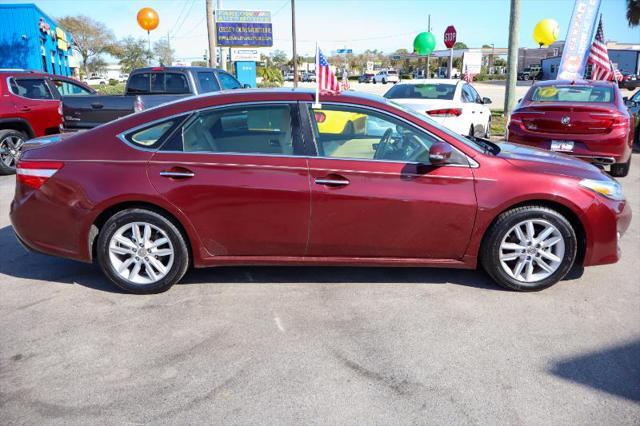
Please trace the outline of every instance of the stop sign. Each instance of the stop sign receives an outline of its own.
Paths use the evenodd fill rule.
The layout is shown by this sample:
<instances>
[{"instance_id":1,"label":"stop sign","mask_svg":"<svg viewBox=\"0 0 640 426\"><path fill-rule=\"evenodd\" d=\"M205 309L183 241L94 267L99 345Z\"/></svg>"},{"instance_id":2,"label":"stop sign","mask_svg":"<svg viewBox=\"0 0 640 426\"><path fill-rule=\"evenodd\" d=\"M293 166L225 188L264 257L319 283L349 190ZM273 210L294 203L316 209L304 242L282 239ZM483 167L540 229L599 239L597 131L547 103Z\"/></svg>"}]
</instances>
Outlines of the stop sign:
<instances>
[{"instance_id":1,"label":"stop sign","mask_svg":"<svg viewBox=\"0 0 640 426\"><path fill-rule=\"evenodd\" d=\"M456 42L456 38L457 34L455 27L451 25L446 28L444 35L444 43L447 48L452 48Z\"/></svg>"}]
</instances>

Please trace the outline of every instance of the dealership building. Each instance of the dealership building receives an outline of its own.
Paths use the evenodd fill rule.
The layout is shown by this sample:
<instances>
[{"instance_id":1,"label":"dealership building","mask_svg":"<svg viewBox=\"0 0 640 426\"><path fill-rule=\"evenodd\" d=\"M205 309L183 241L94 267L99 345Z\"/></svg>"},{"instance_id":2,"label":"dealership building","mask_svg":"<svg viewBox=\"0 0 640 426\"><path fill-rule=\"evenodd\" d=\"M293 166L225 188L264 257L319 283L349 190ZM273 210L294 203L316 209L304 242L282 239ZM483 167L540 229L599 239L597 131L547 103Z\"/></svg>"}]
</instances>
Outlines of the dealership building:
<instances>
[{"instance_id":1,"label":"dealership building","mask_svg":"<svg viewBox=\"0 0 640 426\"><path fill-rule=\"evenodd\" d=\"M71 35L58 26L55 21L48 16L34 4L0 4L0 68L15 68L37 70L54 74L69 76L73 75L77 66L71 47L72 39Z\"/></svg>"}]
</instances>

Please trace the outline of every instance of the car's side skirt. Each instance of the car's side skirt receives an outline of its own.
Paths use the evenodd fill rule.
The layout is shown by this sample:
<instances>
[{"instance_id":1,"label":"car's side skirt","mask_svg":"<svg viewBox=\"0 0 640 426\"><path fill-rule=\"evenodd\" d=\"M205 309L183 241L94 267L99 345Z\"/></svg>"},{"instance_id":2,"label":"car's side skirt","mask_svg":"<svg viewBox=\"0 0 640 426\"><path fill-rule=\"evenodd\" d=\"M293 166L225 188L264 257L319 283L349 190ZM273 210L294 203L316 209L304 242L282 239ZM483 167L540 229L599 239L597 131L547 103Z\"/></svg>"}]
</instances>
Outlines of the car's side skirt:
<instances>
[{"instance_id":1,"label":"car's side skirt","mask_svg":"<svg viewBox=\"0 0 640 426\"><path fill-rule=\"evenodd\" d=\"M218 266L242 266L265 265L287 265L294 266L315 265L338 266L362 266L433 267L468 269L474 269L476 266L475 258L470 258L466 256L463 260L447 259L419 258L396 258L374 257L296 257L292 256L284 257L262 256L217 256L194 261L194 266L198 268Z\"/></svg>"}]
</instances>

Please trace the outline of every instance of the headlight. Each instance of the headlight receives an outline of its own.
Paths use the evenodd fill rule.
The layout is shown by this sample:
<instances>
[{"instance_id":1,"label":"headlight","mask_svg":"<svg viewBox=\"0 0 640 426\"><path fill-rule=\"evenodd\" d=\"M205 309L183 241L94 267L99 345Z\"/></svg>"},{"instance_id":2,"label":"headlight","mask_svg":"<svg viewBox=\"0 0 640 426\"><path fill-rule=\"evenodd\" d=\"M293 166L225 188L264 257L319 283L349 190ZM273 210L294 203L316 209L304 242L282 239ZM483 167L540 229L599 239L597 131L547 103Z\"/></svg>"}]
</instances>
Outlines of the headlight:
<instances>
[{"instance_id":1,"label":"headlight","mask_svg":"<svg viewBox=\"0 0 640 426\"><path fill-rule=\"evenodd\" d=\"M617 182L613 180L604 180L584 179L580 181L579 185L583 187L587 188L608 198L613 200L620 201L624 200L624 196L621 185Z\"/></svg>"}]
</instances>

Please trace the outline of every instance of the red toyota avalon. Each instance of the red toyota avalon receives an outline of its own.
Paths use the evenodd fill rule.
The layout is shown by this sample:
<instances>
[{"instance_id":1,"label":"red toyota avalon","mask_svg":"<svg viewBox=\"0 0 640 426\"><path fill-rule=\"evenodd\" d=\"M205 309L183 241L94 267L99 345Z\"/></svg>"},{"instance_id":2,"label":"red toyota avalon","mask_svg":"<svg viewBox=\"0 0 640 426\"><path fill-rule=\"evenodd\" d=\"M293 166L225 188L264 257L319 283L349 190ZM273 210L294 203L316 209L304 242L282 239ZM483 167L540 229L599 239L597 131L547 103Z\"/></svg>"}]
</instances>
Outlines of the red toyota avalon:
<instances>
[{"instance_id":1,"label":"red toyota avalon","mask_svg":"<svg viewBox=\"0 0 640 426\"><path fill-rule=\"evenodd\" d=\"M633 117L629 113L619 89L615 83L604 81L556 81L539 82L532 86L513 113L509 125L509 141L577 156L601 166L610 166L610 175L617 177L624 177L629 173L634 135Z\"/></svg>"},{"instance_id":2,"label":"red toyota avalon","mask_svg":"<svg viewBox=\"0 0 640 426\"><path fill-rule=\"evenodd\" d=\"M322 107L313 109L313 92L291 90L248 90L195 97L135 114L83 133L43 138L28 144L18 165L16 195L11 207L11 220L20 241L33 250L86 262L97 261L108 278L121 288L138 294L164 291L181 279L188 268L227 265L346 265L475 268L479 262L501 286L524 291L541 290L561 280L574 264L591 265L615 263L620 257L618 241L629 225L631 212L618 183L596 167L564 155L508 144L496 145L484 140L459 136L427 118L384 99L352 93L321 96Z\"/></svg>"}]
</instances>

